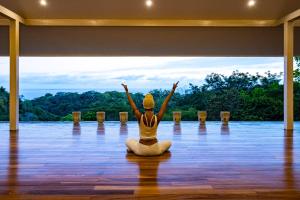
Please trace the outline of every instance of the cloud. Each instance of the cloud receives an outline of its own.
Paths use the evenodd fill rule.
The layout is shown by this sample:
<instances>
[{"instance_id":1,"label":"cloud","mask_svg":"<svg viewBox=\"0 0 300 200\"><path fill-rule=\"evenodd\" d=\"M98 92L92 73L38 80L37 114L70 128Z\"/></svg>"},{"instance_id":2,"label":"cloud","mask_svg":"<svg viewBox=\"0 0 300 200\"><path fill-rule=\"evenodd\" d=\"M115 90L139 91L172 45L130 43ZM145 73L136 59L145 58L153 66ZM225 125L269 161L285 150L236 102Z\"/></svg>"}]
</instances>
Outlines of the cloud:
<instances>
[{"instance_id":1,"label":"cloud","mask_svg":"<svg viewBox=\"0 0 300 200\"><path fill-rule=\"evenodd\" d=\"M142 79L146 76L142 75L129 75L125 76L114 77L114 79L123 81L122 80L128 81L135 80L137 80Z\"/></svg>"},{"instance_id":2,"label":"cloud","mask_svg":"<svg viewBox=\"0 0 300 200\"><path fill-rule=\"evenodd\" d=\"M237 70L254 74L258 72L262 74L267 71L274 73L278 73L283 71L283 58L279 57L258 57L256 58L250 57L245 58L235 57L142 57L52 57L22 57L20 61L20 86L21 90L36 89L71 89L118 90L122 90L120 83L125 80L131 88L137 91L148 90L156 88L170 88L173 82L179 80L181 88L188 87L188 83L201 84L206 76L213 72L228 75L232 73L232 71ZM5 57L0 57L1 70L0 71L0 84L8 87L9 75L9 60Z\"/></svg>"}]
</instances>

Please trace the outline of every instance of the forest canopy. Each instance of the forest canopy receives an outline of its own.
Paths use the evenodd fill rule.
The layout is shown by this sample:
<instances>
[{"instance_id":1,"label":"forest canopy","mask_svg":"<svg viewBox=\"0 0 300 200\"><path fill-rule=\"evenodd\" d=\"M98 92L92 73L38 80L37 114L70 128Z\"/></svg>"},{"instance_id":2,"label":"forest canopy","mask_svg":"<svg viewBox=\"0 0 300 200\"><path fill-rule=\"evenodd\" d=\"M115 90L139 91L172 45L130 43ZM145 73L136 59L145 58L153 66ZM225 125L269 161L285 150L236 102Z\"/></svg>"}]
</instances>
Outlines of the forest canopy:
<instances>
[{"instance_id":1,"label":"forest canopy","mask_svg":"<svg viewBox=\"0 0 300 200\"><path fill-rule=\"evenodd\" d=\"M283 120L283 95L282 74L273 74L269 71L263 75L252 75L248 73L242 73L238 71L234 71L231 75L227 76L221 74L213 73L207 76L204 82L201 86L190 84L189 89L182 94L175 93L169 104L168 109L163 120L172 120L172 111L182 111L182 120L197 120L197 111L202 110L206 110L208 114L208 120L219 120L220 111L231 111L231 120L246 121L274 121ZM82 120L91 121L96 120L96 112L101 111L106 111L106 120L110 120L115 121L119 120L119 112L124 111L129 113L129 120L135 120L131 109L128 103L125 93L121 92L113 91L101 93L93 91L89 91L81 94L60 92L54 95L48 94L32 100L20 99L20 121L68 121L72 120L72 111L82 111ZM295 120L300 120L300 57L296 58L298 66L294 72L295 114ZM8 108L9 94L3 87L0 87L0 121L8 121L9 106ZM154 96L156 103L155 112L158 112L160 106L170 91L157 89L150 92ZM140 93L131 94L139 109L143 110L142 106L142 102L144 95Z\"/></svg>"}]
</instances>

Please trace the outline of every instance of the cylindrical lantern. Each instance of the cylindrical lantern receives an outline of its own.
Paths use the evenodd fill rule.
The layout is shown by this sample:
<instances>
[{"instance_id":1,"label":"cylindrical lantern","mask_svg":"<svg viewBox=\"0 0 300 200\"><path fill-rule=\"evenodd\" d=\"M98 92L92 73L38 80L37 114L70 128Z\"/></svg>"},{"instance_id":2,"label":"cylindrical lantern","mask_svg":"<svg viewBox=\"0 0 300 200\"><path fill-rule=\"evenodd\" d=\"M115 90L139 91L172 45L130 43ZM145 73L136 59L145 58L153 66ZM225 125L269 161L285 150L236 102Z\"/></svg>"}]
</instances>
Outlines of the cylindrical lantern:
<instances>
[{"instance_id":1,"label":"cylindrical lantern","mask_svg":"<svg viewBox=\"0 0 300 200\"><path fill-rule=\"evenodd\" d=\"M221 119L223 125L228 125L230 117L230 112L226 111L221 111L220 115Z\"/></svg>"},{"instance_id":2,"label":"cylindrical lantern","mask_svg":"<svg viewBox=\"0 0 300 200\"><path fill-rule=\"evenodd\" d=\"M180 124L181 120L181 112L179 111L175 112L173 112L173 120L175 123L176 124Z\"/></svg>"},{"instance_id":3,"label":"cylindrical lantern","mask_svg":"<svg viewBox=\"0 0 300 200\"><path fill-rule=\"evenodd\" d=\"M97 112L97 118L98 124L103 124L105 120L105 112Z\"/></svg>"},{"instance_id":4,"label":"cylindrical lantern","mask_svg":"<svg viewBox=\"0 0 300 200\"><path fill-rule=\"evenodd\" d=\"M198 119L200 123L200 124L204 125L206 123L207 113L206 111L198 111Z\"/></svg>"},{"instance_id":5,"label":"cylindrical lantern","mask_svg":"<svg viewBox=\"0 0 300 200\"><path fill-rule=\"evenodd\" d=\"M81 112L77 111L78 112L72 112L73 120L74 125L79 125L79 124L81 120Z\"/></svg>"},{"instance_id":6,"label":"cylindrical lantern","mask_svg":"<svg viewBox=\"0 0 300 200\"><path fill-rule=\"evenodd\" d=\"M128 120L128 112L120 112L119 115L121 124L126 124Z\"/></svg>"}]
</instances>

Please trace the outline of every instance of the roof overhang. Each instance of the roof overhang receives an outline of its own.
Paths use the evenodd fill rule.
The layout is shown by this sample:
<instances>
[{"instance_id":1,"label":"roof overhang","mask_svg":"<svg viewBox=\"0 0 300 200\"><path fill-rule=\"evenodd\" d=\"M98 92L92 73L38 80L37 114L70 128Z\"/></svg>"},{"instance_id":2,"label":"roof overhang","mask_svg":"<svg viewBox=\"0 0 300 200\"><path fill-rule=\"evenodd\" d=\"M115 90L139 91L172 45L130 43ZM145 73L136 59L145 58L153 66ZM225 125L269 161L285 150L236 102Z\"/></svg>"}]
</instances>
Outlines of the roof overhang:
<instances>
[{"instance_id":1,"label":"roof overhang","mask_svg":"<svg viewBox=\"0 0 300 200\"><path fill-rule=\"evenodd\" d=\"M0 13L8 19L0 18L0 25L4 25L0 29L0 38L6 38L0 47L0 55L8 55L8 30L9 20L16 20L23 24L21 27L21 48L20 52L21 56L283 56L283 29L281 25L288 21L294 21L295 27L300 26L300 22L296 20L300 17L300 9L296 9L292 12L275 19L260 19L254 15L249 19L240 19L240 17L224 19L181 19L175 18L169 19L165 19L154 17L150 19L139 18L139 19L126 18L120 19L115 18L111 19L82 19L78 17L70 19L53 19L54 13L51 18L26 18L3 6L0 6ZM295 28L295 54L300 55L299 39L300 33L299 28ZM11 1L5 1L7 4L16 6L16 3L7 3ZM18 10L15 6L13 10ZM279 2L282 0L275 0Z\"/></svg>"}]
</instances>

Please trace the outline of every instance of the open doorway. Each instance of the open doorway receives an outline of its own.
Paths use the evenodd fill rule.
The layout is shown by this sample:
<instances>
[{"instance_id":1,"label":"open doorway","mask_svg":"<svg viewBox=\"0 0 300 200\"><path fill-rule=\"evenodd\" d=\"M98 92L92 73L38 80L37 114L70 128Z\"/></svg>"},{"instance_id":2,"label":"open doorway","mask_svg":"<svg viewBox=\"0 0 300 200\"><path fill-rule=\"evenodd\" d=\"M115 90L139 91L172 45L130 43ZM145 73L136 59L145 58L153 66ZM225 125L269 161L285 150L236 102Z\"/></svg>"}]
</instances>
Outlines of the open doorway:
<instances>
[{"instance_id":1,"label":"open doorway","mask_svg":"<svg viewBox=\"0 0 300 200\"><path fill-rule=\"evenodd\" d=\"M279 57L22 57L20 61L20 92L21 96L20 117L22 121L63 121L72 119L70 113L75 110L83 110L83 120L96 120L96 112L100 110L106 111L108 120L118 120L118 111L128 111L130 120L134 119L120 84L126 81L137 105L141 108L144 94L151 92L157 100L158 108L174 82L180 81L180 86L170 104L169 109L163 120L172 120L172 111L182 111L182 120L197 120L197 110L208 110L208 120L219 120L219 114L221 110L231 110L232 120L243 121L270 121L282 120L283 116L282 105L283 97L282 76L283 58ZM2 57L1 62L5 69L1 74L0 84L8 91L8 78L3 78L8 76L8 58Z\"/></svg>"}]
</instances>

